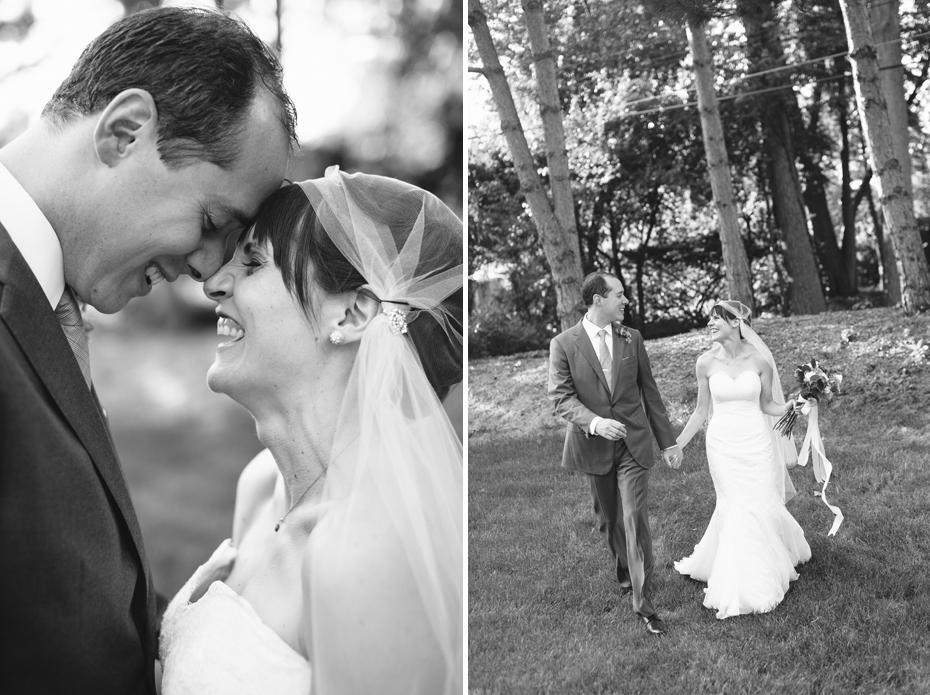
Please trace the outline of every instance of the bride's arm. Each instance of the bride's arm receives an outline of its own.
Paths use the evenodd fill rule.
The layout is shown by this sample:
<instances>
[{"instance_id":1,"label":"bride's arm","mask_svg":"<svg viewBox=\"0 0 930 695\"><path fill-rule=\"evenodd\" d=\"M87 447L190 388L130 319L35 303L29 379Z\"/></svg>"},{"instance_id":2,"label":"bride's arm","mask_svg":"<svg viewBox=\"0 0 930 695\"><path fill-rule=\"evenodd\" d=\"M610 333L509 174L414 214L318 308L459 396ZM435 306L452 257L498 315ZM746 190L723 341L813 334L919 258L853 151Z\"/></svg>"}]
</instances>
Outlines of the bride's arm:
<instances>
[{"instance_id":1,"label":"bride's arm","mask_svg":"<svg viewBox=\"0 0 930 695\"><path fill-rule=\"evenodd\" d=\"M310 537L302 568L304 605L303 638L310 657L313 695L353 695L357 693L402 694L413 692L442 692L444 670L441 653L437 647L401 543L383 516L368 505L361 519L352 519L345 509L334 506L316 527Z\"/></svg>"},{"instance_id":2,"label":"bride's arm","mask_svg":"<svg viewBox=\"0 0 930 695\"><path fill-rule=\"evenodd\" d=\"M710 359L706 352L697 359L695 367L695 371L698 387L697 404L685 427L677 439L678 446L683 450L697 432L703 425L707 418L709 410L710 398L708 379L708 364Z\"/></svg>"},{"instance_id":3,"label":"bride's arm","mask_svg":"<svg viewBox=\"0 0 930 695\"><path fill-rule=\"evenodd\" d=\"M773 401L772 396L772 387L773 371L770 365L765 359L760 356L756 361L761 371L761 377L762 387L760 395L760 408L765 414L776 417L779 417L794 408L794 401L792 400L785 404L779 404Z\"/></svg>"}]
</instances>

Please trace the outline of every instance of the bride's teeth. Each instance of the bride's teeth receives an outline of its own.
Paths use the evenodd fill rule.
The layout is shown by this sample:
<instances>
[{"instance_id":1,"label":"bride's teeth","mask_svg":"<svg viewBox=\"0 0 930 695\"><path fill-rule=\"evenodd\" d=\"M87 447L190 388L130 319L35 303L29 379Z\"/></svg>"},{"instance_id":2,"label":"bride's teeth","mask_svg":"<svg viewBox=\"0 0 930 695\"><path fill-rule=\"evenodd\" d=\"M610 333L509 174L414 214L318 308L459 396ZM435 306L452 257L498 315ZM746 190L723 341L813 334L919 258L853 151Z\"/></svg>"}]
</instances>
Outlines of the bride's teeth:
<instances>
[{"instance_id":1,"label":"bride's teeth","mask_svg":"<svg viewBox=\"0 0 930 695\"><path fill-rule=\"evenodd\" d=\"M145 274L149 285L153 286L165 279L162 273L154 263L150 263L145 269Z\"/></svg>"},{"instance_id":2,"label":"bride's teeth","mask_svg":"<svg viewBox=\"0 0 930 695\"><path fill-rule=\"evenodd\" d=\"M233 320L222 317L218 320L217 327L217 334L220 335L233 337L237 339L244 337L244 330Z\"/></svg>"}]
</instances>

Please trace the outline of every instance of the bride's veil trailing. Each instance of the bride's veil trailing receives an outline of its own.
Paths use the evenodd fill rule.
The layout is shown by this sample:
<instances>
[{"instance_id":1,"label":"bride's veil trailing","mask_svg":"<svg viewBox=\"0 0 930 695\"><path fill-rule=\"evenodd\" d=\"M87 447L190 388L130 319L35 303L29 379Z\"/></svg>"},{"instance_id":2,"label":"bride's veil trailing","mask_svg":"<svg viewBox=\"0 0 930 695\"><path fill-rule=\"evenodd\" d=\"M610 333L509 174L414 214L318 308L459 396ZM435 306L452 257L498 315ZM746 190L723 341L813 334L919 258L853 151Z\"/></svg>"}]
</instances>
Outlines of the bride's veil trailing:
<instances>
[{"instance_id":1,"label":"bride's veil trailing","mask_svg":"<svg viewBox=\"0 0 930 695\"><path fill-rule=\"evenodd\" d=\"M771 387L772 399L776 404L786 404L777 366L770 350L764 342L748 323L751 317L751 309L740 302L732 300L717 301L716 306L720 306L740 321L740 332L743 338L759 352L771 367L773 376ZM798 460L797 448L793 438L781 436L774 428L778 418L765 415L770 428L775 456L779 469L784 475L775 475L776 485L785 503L795 496L796 492L787 469L796 465Z\"/></svg>"},{"instance_id":2,"label":"bride's veil trailing","mask_svg":"<svg viewBox=\"0 0 930 695\"><path fill-rule=\"evenodd\" d=\"M430 623L432 643L425 652L442 654L444 669L442 693L461 693L463 678L462 614L463 610L463 482L462 445L428 379L408 329L416 321L437 321L445 332L444 339L462 345L461 328L441 302L463 286L461 221L436 197L414 186L389 178L360 174L348 175L331 166L324 178L300 183L323 228L381 302L382 313L372 320L362 337L341 408L323 498L337 502L351 514L370 514L372 498L384 526L391 527L399 540L416 585L418 599ZM411 674L411 692L422 692L426 684L417 682L421 674ZM353 542L347 528L336 529L345 544ZM357 455L339 456L351 444ZM311 610L318 599L311 591Z\"/></svg>"}]
</instances>

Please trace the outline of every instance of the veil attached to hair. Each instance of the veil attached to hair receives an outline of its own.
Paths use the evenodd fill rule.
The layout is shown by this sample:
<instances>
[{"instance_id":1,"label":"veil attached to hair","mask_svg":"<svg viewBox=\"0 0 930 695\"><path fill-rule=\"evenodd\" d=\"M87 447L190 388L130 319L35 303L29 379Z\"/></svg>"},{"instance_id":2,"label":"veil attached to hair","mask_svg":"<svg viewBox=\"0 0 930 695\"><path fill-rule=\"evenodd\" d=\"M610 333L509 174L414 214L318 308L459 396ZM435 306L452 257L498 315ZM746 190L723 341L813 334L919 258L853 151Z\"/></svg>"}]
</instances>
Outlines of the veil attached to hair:
<instances>
[{"instance_id":1,"label":"veil attached to hair","mask_svg":"<svg viewBox=\"0 0 930 695\"><path fill-rule=\"evenodd\" d=\"M770 350L748 323L751 316L751 309L740 302L732 300L717 301L716 306L720 306L740 320L740 331L743 338L759 352L772 368L771 394L774 402L781 405L786 403L776 363ZM776 462L782 475L775 474L776 485L785 503L796 495L796 491L787 469L796 465L798 460L797 448L793 437L786 437L775 431L776 416L765 415L772 439Z\"/></svg>"},{"instance_id":2,"label":"veil attached to hair","mask_svg":"<svg viewBox=\"0 0 930 695\"><path fill-rule=\"evenodd\" d=\"M382 313L372 320L363 334L341 408L323 496L347 511L335 519L377 514L379 527L392 529L401 545L434 641L422 651L442 655L444 680L440 693L461 693L463 681L463 448L423 369L406 323L433 318L445 329L447 339L461 343L462 337L441 302L463 286L462 223L436 196L398 180L363 174L348 175L331 166L323 178L299 183L325 231L382 302ZM410 674L411 692L424 692L426 670ZM349 547L353 541L346 524L335 528L341 547ZM313 593L311 583L311 610L322 599ZM358 455L338 456L350 446ZM313 631L314 641L328 638Z\"/></svg>"}]
</instances>

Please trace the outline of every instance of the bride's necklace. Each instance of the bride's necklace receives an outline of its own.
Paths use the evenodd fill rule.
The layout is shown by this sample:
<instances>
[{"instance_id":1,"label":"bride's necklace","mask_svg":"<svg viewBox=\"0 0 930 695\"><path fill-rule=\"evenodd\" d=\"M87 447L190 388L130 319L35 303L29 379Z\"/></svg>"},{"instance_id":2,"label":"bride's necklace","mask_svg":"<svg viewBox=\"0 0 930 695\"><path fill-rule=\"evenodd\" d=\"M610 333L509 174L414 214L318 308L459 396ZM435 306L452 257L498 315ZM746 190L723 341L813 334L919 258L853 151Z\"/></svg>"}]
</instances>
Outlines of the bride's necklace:
<instances>
[{"instance_id":1,"label":"bride's necklace","mask_svg":"<svg viewBox=\"0 0 930 695\"><path fill-rule=\"evenodd\" d=\"M737 353L732 356L728 354L725 348L721 345L721 349L722 355L718 357L725 365L729 365L735 362L742 360L750 351L741 346L742 349Z\"/></svg>"},{"instance_id":2,"label":"bride's necklace","mask_svg":"<svg viewBox=\"0 0 930 695\"><path fill-rule=\"evenodd\" d=\"M297 499L283 515L279 519L275 526L274 531L277 532L283 523L285 519L302 500L315 485L322 479L325 474L327 469L325 467L322 472L317 476Z\"/></svg>"},{"instance_id":3,"label":"bride's necklace","mask_svg":"<svg viewBox=\"0 0 930 695\"><path fill-rule=\"evenodd\" d=\"M321 472L311 483L283 515L279 519L275 526L274 531L277 532L286 518L299 504L302 500L317 483L323 478L327 471L329 466L325 466ZM358 436L356 434L349 442L330 462L330 466L345 452Z\"/></svg>"}]
</instances>

